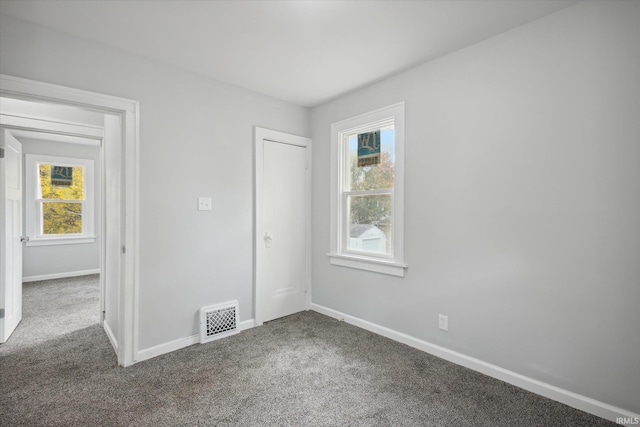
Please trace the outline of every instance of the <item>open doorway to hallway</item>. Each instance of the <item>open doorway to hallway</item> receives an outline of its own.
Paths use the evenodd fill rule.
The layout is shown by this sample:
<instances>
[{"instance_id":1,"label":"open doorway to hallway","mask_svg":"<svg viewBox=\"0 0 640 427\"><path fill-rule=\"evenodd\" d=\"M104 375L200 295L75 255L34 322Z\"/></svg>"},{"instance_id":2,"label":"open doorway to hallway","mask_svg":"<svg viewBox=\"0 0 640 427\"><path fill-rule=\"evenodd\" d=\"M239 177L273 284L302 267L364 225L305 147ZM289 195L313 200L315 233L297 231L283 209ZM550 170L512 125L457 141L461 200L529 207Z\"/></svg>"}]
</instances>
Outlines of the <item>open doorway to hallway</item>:
<instances>
[{"instance_id":1,"label":"open doorway to hallway","mask_svg":"<svg viewBox=\"0 0 640 427\"><path fill-rule=\"evenodd\" d=\"M98 328L103 329L117 356L119 366L129 366L135 363L138 355L138 322L139 240L139 173L139 103L133 100L42 82L0 74L0 98L32 101L43 106L59 106L74 107L82 111L102 114L104 122L103 134L90 136L100 140L102 176L101 237L102 235L100 277L102 285L102 305L101 322ZM12 218L21 218L21 214L4 215L8 210L4 208L0 210L0 240L11 243L11 251L7 250L0 253L0 314L4 314L4 318L0 315L0 341L4 341L19 322L7 322L9 311L21 314L22 292L22 272L16 270L21 263L13 262L13 254L22 256L20 227L13 227L9 234L4 223L14 226L17 222ZM36 120L0 114L0 125L3 145L7 133L17 130L34 130L33 124L38 124ZM54 122L57 128L51 135L86 137L85 129L80 133L73 124ZM14 165L14 161L20 159L14 139L9 138L11 148L0 162L0 172L4 172L7 164ZM22 192L11 187L10 198L5 196L6 191L0 191L0 207L5 206L11 201L14 213L21 204L15 201ZM14 287L19 289L19 298L12 298ZM22 175L12 166L13 177Z\"/></svg>"},{"instance_id":2,"label":"open doorway to hallway","mask_svg":"<svg viewBox=\"0 0 640 427\"><path fill-rule=\"evenodd\" d=\"M6 158L3 162L18 162L21 204L12 223L23 243L12 248L14 265L5 267L12 270L15 283L7 294L11 297L11 314L16 316L15 326L3 336L14 347L54 338L88 326L101 324L104 311L104 285L100 278L102 267L102 161L106 119L104 114L72 106L20 99L0 97L3 139L19 149L20 154L13 159Z\"/></svg>"}]
</instances>

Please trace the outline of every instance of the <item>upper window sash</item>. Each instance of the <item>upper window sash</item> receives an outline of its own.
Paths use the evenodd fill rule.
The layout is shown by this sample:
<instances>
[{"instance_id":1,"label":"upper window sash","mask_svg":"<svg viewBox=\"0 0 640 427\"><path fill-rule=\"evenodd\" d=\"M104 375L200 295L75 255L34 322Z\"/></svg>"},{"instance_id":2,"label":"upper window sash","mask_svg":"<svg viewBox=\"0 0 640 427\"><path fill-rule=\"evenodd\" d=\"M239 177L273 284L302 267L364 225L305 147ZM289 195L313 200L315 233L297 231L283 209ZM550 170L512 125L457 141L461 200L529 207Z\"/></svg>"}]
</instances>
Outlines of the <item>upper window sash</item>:
<instances>
[{"instance_id":1,"label":"upper window sash","mask_svg":"<svg viewBox=\"0 0 640 427\"><path fill-rule=\"evenodd\" d=\"M341 175L340 179L341 185L340 192L351 191L352 182L350 182L351 172L351 161L350 142L351 138L355 137L359 134L379 130L382 132L394 129L394 118L388 118L351 129L340 133L338 138L339 140L341 154L338 160L340 167Z\"/></svg>"}]
</instances>

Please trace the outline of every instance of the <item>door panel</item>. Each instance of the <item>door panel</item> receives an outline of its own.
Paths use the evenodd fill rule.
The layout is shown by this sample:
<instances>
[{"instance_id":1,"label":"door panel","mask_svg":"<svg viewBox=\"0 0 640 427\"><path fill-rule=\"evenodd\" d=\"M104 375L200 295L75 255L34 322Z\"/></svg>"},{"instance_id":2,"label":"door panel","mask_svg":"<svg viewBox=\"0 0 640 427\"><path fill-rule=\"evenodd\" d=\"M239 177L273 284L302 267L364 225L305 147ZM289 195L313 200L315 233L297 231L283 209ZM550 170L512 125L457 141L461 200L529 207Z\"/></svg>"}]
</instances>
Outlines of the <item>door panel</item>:
<instances>
[{"instance_id":1,"label":"door panel","mask_svg":"<svg viewBox=\"0 0 640 427\"><path fill-rule=\"evenodd\" d=\"M307 302L308 274L308 204L307 147L277 142L264 139L262 143L263 161L262 165L261 224L256 230L261 234L257 240L259 248L256 252L259 259L257 263L257 302L259 322L264 322L305 310Z\"/></svg>"},{"instance_id":2,"label":"door panel","mask_svg":"<svg viewBox=\"0 0 640 427\"><path fill-rule=\"evenodd\" d=\"M4 158L0 160L0 174L2 184L0 190L0 311L0 342L5 342L16 328L22 317L22 246L21 242L22 222L22 145L4 128L1 132L1 140L0 145L4 151Z\"/></svg>"}]
</instances>

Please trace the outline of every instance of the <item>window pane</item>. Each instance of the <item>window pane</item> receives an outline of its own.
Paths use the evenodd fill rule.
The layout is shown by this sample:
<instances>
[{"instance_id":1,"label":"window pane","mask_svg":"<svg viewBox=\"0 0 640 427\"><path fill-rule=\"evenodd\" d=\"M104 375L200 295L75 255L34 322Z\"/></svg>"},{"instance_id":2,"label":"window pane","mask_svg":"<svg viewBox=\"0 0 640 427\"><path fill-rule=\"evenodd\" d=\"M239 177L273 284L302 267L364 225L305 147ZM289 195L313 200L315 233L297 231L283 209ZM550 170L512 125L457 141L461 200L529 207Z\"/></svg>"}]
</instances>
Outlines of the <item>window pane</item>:
<instances>
[{"instance_id":1,"label":"window pane","mask_svg":"<svg viewBox=\"0 0 640 427\"><path fill-rule=\"evenodd\" d=\"M82 203L47 202L43 202L42 206L43 218L43 235L66 234L78 234L82 233Z\"/></svg>"},{"instance_id":2,"label":"window pane","mask_svg":"<svg viewBox=\"0 0 640 427\"><path fill-rule=\"evenodd\" d=\"M348 215L347 222L349 225L349 236L347 244L348 250L368 252L391 255L391 210L392 204L390 195L365 195L363 196L348 196Z\"/></svg>"},{"instance_id":3,"label":"window pane","mask_svg":"<svg viewBox=\"0 0 640 427\"><path fill-rule=\"evenodd\" d=\"M46 199L69 200L84 200L84 168L81 166L63 167L50 164L38 164L39 174L40 198Z\"/></svg>"},{"instance_id":4,"label":"window pane","mask_svg":"<svg viewBox=\"0 0 640 427\"><path fill-rule=\"evenodd\" d=\"M381 189L392 189L394 184L395 154L395 131L393 127L382 129L380 133L380 163L375 165L358 167L358 138L357 134L350 135L348 139L349 149L349 171L345 187L345 191Z\"/></svg>"}]
</instances>

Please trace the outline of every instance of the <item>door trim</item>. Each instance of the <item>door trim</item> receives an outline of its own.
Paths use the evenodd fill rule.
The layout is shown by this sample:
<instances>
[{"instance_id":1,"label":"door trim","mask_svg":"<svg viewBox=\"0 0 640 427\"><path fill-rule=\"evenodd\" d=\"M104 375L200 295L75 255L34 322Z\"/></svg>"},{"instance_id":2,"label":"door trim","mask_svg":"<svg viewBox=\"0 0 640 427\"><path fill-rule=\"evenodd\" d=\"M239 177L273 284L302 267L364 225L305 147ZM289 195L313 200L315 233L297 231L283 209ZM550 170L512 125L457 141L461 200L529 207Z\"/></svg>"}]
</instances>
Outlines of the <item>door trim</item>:
<instances>
[{"instance_id":1,"label":"door trim","mask_svg":"<svg viewBox=\"0 0 640 427\"><path fill-rule=\"evenodd\" d=\"M106 231L116 233L123 245L118 274L119 279L118 288L119 292L118 303L118 334L119 340L115 348L119 365L128 366L136 362L138 343L139 224L139 102L135 101L37 81L0 74L0 95L15 98L77 106L83 108L99 112L119 115L121 119L122 158L106 164L105 166L121 168L121 181L124 194L122 206L112 206L111 209L117 209L117 214L121 219L121 230ZM102 237L103 257L107 239L105 233ZM106 194L103 190L103 209L110 209L106 204ZM101 261L101 272L104 278L105 263Z\"/></svg>"},{"instance_id":2,"label":"door trim","mask_svg":"<svg viewBox=\"0 0 640 427\"><path fill-rule=\"evenodd\" d=\"M22 251L23 193L24 178L23 180L22 143L13 136L9 130L0 127L0 139L2 139L2 156L0 171L0 202L2 206L0 210L0 249L2 253L0 261L0 299L2 303L0 317L0 343L5 343L10 337L21 322L23 317L22 279ZM12 176L16 178L17 171L17 182L12 183L6 179ZM20 302L19 307L14 304L17 298ZM7 222L8 218L11 218L11 223Z\"/></svg>"},{"instance_id":3,"label":"door trim","mask_svg":"<svg viewBox=\"0 0 640 427\"><path fill-rule=\"evenodd\" d=\"M306 152L306 199L305 204L307 209L306 222L307 255L306 260L306 310L310 310L311 298L311 182L312 139L259 127L255 127L255 162L254 219L254 314L256 326L262 325L265 320L262 306L265 302L259 300L262 265L262 260L264 249L262 238L264 231L262 226L264 197L263 193L264 155L263 141L268 140L274 142L304 147Z\"/></svg>"}]
</instances>

